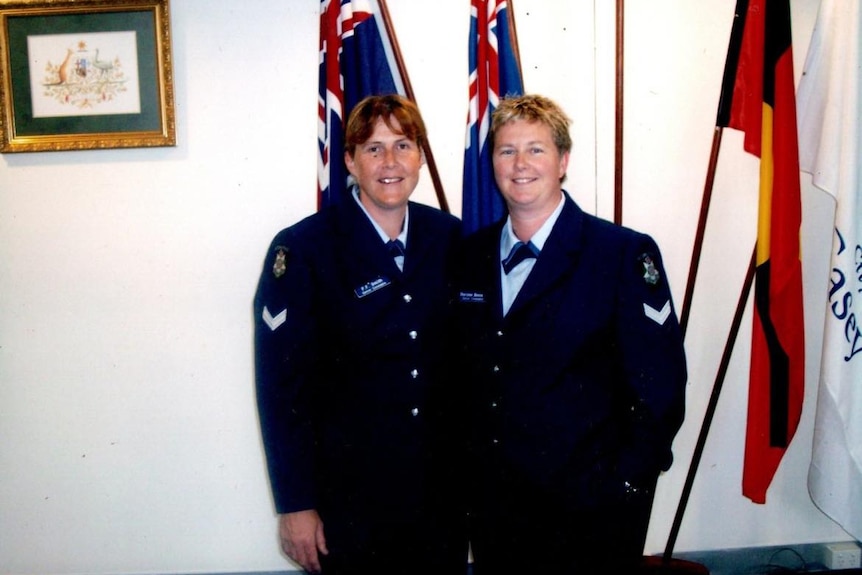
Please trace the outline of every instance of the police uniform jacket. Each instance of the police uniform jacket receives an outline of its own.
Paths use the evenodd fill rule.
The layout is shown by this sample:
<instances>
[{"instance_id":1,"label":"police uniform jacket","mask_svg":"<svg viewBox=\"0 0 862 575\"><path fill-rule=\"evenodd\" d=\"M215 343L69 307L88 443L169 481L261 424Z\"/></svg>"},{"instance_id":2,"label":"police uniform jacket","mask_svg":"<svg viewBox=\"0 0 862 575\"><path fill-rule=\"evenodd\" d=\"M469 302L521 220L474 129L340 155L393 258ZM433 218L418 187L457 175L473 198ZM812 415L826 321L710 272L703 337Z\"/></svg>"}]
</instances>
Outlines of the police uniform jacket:
<instances>
[{"instance_id":1,"label":"police uniform jacket","mask_svg":"<svg viewBox=\"0 0 862 575\"><path fill-rule=\"evenodd\" d=\"M640 487L649 488L672 461L671 443L683 420L687 373L682 338L658 247L651 237L586 214L565 192L564 207L507 316L502 317L499 245L504 220L467 238L464 274L459 289L466 371L472 394L472 447L481 480L493 482L497 469L511 469L528 479L529 486L561 493L560 503L580 507L600 506L623 498Z\"/></svg>"},{"instance_id":2,"label":"police uniform jacket","mask_svg":"<svg viewBox=\"0 0 862 575\"><path fill-rule=\"evenodd\" d=\"M399 518L415 518L428 510L430 498L440 495L431 484L437 465L436 439L447 383L446 332L453 300L452 281L453 252L460 237L460 223L455 217L421 204L410 202L404 271L400 271L370 221L351 197L309 217L275 235L267 254L254 302L257 390L261 429L276 510L281 513L315 508L322 514L331 548L338 541L359 545L374 521L398 524Z\"/></svg>"}]
</instances>

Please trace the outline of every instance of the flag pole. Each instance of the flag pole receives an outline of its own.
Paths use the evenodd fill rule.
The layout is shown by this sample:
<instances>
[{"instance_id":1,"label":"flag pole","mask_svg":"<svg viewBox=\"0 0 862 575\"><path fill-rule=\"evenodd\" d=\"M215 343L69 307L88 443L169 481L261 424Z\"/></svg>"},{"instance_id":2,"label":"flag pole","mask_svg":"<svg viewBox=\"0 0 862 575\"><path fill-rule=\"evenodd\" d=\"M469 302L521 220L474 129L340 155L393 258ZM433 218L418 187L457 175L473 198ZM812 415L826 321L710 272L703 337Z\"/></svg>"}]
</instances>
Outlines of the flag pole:
<instances>
[{"instance_id":1,"label":"flag pole","mask_svg":"<svg viewBox=\"0 0 862 575\"><path fill-rule=\"evenodd\" d=\"M395 32L391 22L386 0L378 0L384 25L391 41L394 54L399 71L402 78L407 98L416 103L416 101L413 91L402 56ZM429 142L425 141L423 145L423 149L427 166L435 189L436 196L442 211L449 213L450 211L449 207Z\"/></svg>"},{"instance_id":2,"label":"flag pole","mask_svg":"<svg viewBox=\"0 0 862 575\"><path fill-rule=\"evenodd\" d=\"M515 18L513 0L508 0L507 4L509 9L508 25L510 38L510 44L512 47L516 64L518 68L518 73L523 86L523 73L521 63L517 33L515 22Z\"/></svg>"},{"instance_id":3,"label":"flag pole","mask_svg":"<svg viewBox=\"0 0 862 575\"><path fill-rule=\"evenodd\" d=\"M624 60L624 0L617 0L616 7L616 107L615 130L615 162L614 211L614 221L617 225L622 223L622 207L623 202L622 193L623 158L623 92Z\"/></svg>"},{"instance_id":4,"label":"flag pole","mask_svg":"<svg viewBox=\"0 0 862 575\"><path fill-rule=\"evenodd\" d=\"M672 553L690 493L717 404L732 352L734 346L755 274L756 262L756 244L755 244L736 309L707 408L698 438L681 497L668 540L664 556L665 560L669 559Z\"/></svg>"},{"instance_id":5,"label":"flag pole","mask_svg":"<svg viewBox=\"0 0 862 575\"><path fill-rule=\"evenodd\" d=\"M686 332L701 253L707 218L710 205L719 150L724 126L730 125L733 93L732 86L739 60L744 28L747 0L738 0L734 14L734 21L731 32L716 117L716 123L703 194L697 230L690 263L690 267L684 299L680 314L680 324L684 339Z\"/></svg>"},{"instance_id":6,"label":"flag pole","mask_svg":"<svg viewBox=\"0 0 862 575\"><path fill-rule=\"evenodd\" d=\"M706 225L713 188L717 163L723 130L722 126L717 125L714 130L712 146L702 198L698 224L692 254L685 293L680 315L680 324L683 336L685 338L695 283L704 239Z\"/></svg>"}]
</instances>

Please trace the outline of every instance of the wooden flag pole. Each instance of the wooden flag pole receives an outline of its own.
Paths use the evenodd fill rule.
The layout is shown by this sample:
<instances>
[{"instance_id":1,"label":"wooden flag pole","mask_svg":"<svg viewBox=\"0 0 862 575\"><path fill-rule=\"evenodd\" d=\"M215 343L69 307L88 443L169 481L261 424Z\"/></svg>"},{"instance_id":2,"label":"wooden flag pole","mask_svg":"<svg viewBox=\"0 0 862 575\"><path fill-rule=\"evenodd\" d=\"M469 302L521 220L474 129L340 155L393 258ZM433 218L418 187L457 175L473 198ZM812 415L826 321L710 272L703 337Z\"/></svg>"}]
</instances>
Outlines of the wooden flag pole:
<instances>
[{"instance_id":1,"label":"wooden flag pole","mask_svg":"<svg viewBox=\"0 0 862 575\"><path fill-rule=\"evenodd\" d=\"M622 195L623 161L623 109L624 103L623 99L624 55L624 0L617 0L616 7L616 107L615 130L615 175L614 198L614 223L622 224L622 215L623 199Z\"/></svg>"},{"instance_id":2,"label":"wooden flag pole","mask_svg":"<svg viewBox=\"0 0 862 575\"><path fill-rule=\"evenodd\" d=\"M518 72L521 79L522 87L523 85L523 73L521 63L517 33L515 22L515 18L513 0L507 0L509 13L508 20L508 32L510 36L510 44L512 47L514 53L514 57L518 68Z\"/></svg>"},{"instance_id":3,"label":"wooden flag pole","mask_svg":"<svg viewBox=\"0 0 862 575\"><path fill-rule=\"evenodd\" d=\"M616 5L616 80L615 159L614 222L621 225L622 221L623 195L622 191L623 181L623 146L624 134L623 123L624 115L623 111L624 105L624 18L625 4L624 0L617 0ZM648 574L682 573L696 575L708 575L709 571L705 566L695 562L672 558L672 545L661 558L649 556L643 556L638 572ZM677 514L681 517L682 511L678 510ZM675 531L679 531L677 525Z\"/></svg>"},{"instance_id":4,"label":"wooden flag pole","mask_svg":"<svg viewBox=\"0 0 862 575\"><path fill-rule=\"evenodd\" d=\"M756 263L756 244L755 246L739 298L728 336L696 443L683 488L662 558L662 565L670 565L673 560L672 555L693 484L701 459L723 384L744 311L754 278ZM702 197L700 210L683 303L680 313L680 325L683 337L685 338L690 315L691 305L704 239L723 131L724 122L721 121L723 100L719 105L718 120L715 127ZM722 101L725 94L722 90Z\"/></svg>"},{"instance_id":5,"label":"wooden flag pole","mask_svg":"<svg viewBox=\"0 0 862 575\"><path fill-rule=\"evenodd\" d=\"M691 490L720 394L747 301L755 275L756 261L756 245L755 245L734 316L713 387L712 391L691 462L664 554L664 559L669 560L672 554L683 516Z\"/></svg>"},{"instance_id":6,"label":"wooden flag pole","mask_svg":"<svg viewBox=\"0 0 862 575\"><path fill-rule=\"evenodd\" d=\"M680 324L684 338L686 333L695 283L698 270L713 187L723 130L722 126L716 126L714 132L706 179L703 192L697 229L694 243L685 293L680 315Z\"/></svg>"},{"instance_id":7,"label":"wooden flag pole","mask_svg":"<svg viewBox=\"0 0 862 575\"><path fill-rule=\"evenodd\" d=\"M406 94L406 97L416 103L416 100L413 91L402 56L395 32L391 22L386 0L378 0L385 28L390 39L398 68L403 81ZM450 211L449 207L431 148L430 143L426 141L423 146L426 162L435 190L436 196L442 211L449 213Z\"/></svg>"}]
</instances>

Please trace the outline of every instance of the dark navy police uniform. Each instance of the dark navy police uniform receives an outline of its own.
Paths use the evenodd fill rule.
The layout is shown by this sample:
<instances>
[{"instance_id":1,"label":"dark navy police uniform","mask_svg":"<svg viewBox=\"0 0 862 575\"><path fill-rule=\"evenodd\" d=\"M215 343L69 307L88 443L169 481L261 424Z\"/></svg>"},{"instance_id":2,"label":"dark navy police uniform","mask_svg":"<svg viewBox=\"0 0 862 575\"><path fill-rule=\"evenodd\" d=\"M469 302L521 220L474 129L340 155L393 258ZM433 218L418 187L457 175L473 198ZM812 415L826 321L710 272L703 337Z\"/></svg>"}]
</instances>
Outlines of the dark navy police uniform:
<instances>
[{"instance_id":1,"label":"dark navy police uniform","mask_svg":"<svg viewBox=\"0 0 862 575\"><path fill-rule=\"evenodd\" d=\"M466 545L461 529L464 516L453 488L461 473L452 446L458 432L450 427L449 405L462 399L451 390L451 311L454 303L453 270L461 227L458 219L428 206L410 202L404 269L400 271L375 228L354 199L350 197L276 234L268 251L254 302L258 409L275 506L279 513L317 508L323 522L329 555L321 559L325 573L465 573Z\"/></svg>"},{"instance_id":2,"label":"dark navy police uniform","mask_svg":"<svg viewBox=\"0 0 862 575\"><path fill-rule=\"evenodd\" d=\"M671 443L683 420L687 374L683 343L659 249L650 237L584 213L566 193L563 208L522 288L504 318L501 301L500 243L504 220L467 238L465 264L459 290L466 378L471 390L473 484L472 503L473 549L476 575L528 572L547 575L607 572L622 573L641 557L657 477L672 463Z\"/></svg>"}]
</instances>

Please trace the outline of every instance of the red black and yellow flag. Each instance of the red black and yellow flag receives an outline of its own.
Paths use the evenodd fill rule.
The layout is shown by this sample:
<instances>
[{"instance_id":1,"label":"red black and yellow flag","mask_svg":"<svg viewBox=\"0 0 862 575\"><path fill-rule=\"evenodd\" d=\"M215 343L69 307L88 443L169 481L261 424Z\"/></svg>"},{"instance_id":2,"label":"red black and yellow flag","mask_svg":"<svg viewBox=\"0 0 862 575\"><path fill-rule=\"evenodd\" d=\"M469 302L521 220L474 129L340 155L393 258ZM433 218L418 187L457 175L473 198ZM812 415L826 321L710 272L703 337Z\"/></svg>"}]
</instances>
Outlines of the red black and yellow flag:
<instances>
[{"instance_id":1,"label":"red black and yellow flag","mask_svg":"<svg viewBox=\"0 0 862 575\"><path fill-rule=\"evenodd\" d=\"M755 288L747 425L742 484L742 494L756 503L765 503L767 489L796 430L801 414L804 386L804 338L800 244L801 208L800 179L792 43L789 0L737 0L717 120L717 125L744 131L744 149L760 158L760 187L756 255Z\"/></svg>"}]
</instances>

